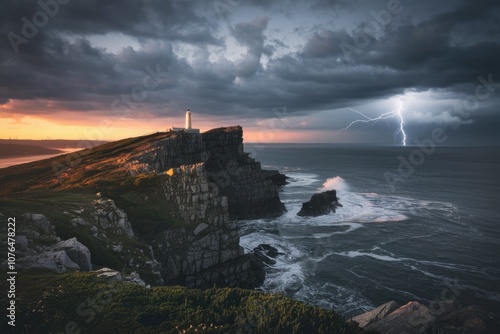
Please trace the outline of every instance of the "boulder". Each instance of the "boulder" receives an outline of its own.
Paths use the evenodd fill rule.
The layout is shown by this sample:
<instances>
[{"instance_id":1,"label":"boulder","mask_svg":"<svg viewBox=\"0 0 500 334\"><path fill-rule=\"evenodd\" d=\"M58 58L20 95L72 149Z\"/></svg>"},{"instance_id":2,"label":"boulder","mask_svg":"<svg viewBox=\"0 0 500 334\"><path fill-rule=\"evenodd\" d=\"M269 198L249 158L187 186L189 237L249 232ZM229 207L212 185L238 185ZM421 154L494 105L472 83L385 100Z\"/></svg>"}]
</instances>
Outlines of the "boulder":
<instances>
[{"instance_id":1,"label":"boulder","mask_svg":"<svg viewBox=\"0 0 500 334\"><path fill-rule=\"evenodd\" d=\"M462 306L462 303L458 300L451 300L447 301L443 301L443 305L437 311L434 307L429 308L415 301L408 303L400 308L394 300L373 310L351 318L350 321L356 322L364 330L390 334L394 333L427 333L460 334L498 333L500 327L500 323L494 314L487 312L477 305Z\"/></svg>"},{"instance_id":2,"label":"boulder","mask_svg":"<svg viewBox=\"0 0 500 334\"><path fill-rule=\"evenodd\" d=\"M123 281L122 277L120 272L109 268L104 267L106 268L102 268L96 271L93 272L97 274L95 275L98 277L107 279L110 281L119 281L119 282Z\"/></svg>"},{"instance_id":3,"label":"boulder","mask_svg":"<svg viewBox=\"0 0 500 334\"><path fill-rule=\"evenodd\" d=\"M389 334L398 334L406 332L409 333L421 333L432 327L436 318L432 311L425 306L415 301L412 301L390 313L378 321L371 324L365 327L366 330Z\"/></svg>"},{"instance_id":4,"label":"boulder","mask_svg":"<svg viewBox=\"0 0 500 334\"><path fill-rule=\"evenodd\" d=\"M139 274L138 273L134 271L129 275L124 278L124 281L133 283L138 285L142 287L147 287L146 283L141 279Z\"/></svg>"},{"instance_id":5,"label":"boulder","mask_svg":"<svg viewBox=\"0 0 500 334\"><path fill-rule=\"evenodd\" d=\"M84 226L87 225L87 224L83 218L75 218L71 220L71 224L75 226L80 225Z\"/></svg>"},{"instance_id":6,"label":"boulder","mask_svg":"<svg viewBox=\"0 0 500 334\"><path fill-rule=\"evenodd\" d=\"M18 260L16 266L21 269L34 269L47 270L57 272L65 272L71 270L78 270L80 269L79 265L73 262L69 257L65 251L62 250L58 251L47 251L42 253L38 255L30 256L23 257Z\"/></svg>"},{"instance_id":7,"label":"boulder","mask_svg":"<svg viewBox=\"0 0 500 334\"><path fill-rule=\"evenodd\" d=\"M312 196L310 201L303 203L301 210L299 211L297 215L302 216L310 216L314 217L328 214L336 211L336 208L342 206L338 201L335 190L330 190L325 192L319 193Z\"/></svg>"},{"instance_id":8,"label":"boulder","mask_svg":"<svg viewBox=\"0 0 500 334\"><path fill-rule=\"evenodd\" d=\"M79 265L80 269L83 271L92 271L91 256L89 249L84 245L78 242L76 238L72 238L67 240L59 242L54 248L54 250L62 250L66 252L72 261Z\"/></svg>"},{"instance_id":9,"label":"boulder","mask_svg":"<svg viewBox=\"0 0 500 334\"><path fill-rule=\"evenodd\" d=\"M356 322L359 326L363 328L372 324L379 321L400 307L395 301L391 301L372 310L352 318L349 320Z\"/></svg>"},{"instance_id":10,"label":"boulder","mask_svg":"<svg viewBox=\"0 0 500 334\"><path fill-rule=\"evenodd\" d=\"M49 220L42 214L34 214L28 213L23 215L23 217L32 222L32 224L42 230L45 234L49 234L51 231L51 226Z\"/></svg>"}]
</instances>

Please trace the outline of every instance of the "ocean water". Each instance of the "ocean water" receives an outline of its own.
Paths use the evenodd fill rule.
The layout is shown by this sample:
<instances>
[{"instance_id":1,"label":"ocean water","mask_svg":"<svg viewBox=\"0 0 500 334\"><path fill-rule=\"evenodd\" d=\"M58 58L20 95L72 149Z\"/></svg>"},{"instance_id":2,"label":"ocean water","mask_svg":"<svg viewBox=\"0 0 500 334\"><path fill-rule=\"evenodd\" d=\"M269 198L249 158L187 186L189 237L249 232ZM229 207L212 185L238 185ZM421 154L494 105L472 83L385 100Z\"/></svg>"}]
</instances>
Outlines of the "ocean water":
<instances>
[{"instance_id":1,"label":"ocean water","mask_svg":"<svg viewBox=\"0 0 500 334\"><path fill-rule=\"evenodd\" d=\"M56 148L63 152L55 154L36 155L22 156L14 157L10 157L0 158L0 168L4 168L8 167L27 163L40 160L47 159L60 155L74 152L80 150L76 148Z\"/></svg>"},{"instance_id":2,"label":"ocean water","mask_svg":"<svg viewBox=\"0 0 500 334\"><path fill-rule=\"evenodd\" d=\"M438 311L444 302L458 298L470 304L477 304L500 316L500 147L441 147L429 156L410 174L406 172L404 180L390 187L385 176L386 171L397 175L401 157L408 159L415 147L368 147L350 146L274 144L252 148L253 155L266 169L278 169L290 177L290 184L282 187L280 196L289 212L279 218L238 222L242 234L241 245L249 250L264 242L279 249L284 255L278 256L277 263L267 269L267 277L261 290L283 294L294 299L336 310L347 317L358 314L392 300L403 303L413 300L420 301ZM326 189L336 189L342 207L330 215L313 218L296 216L302 204L315 193Z\"/></svg>"}]
</instances>

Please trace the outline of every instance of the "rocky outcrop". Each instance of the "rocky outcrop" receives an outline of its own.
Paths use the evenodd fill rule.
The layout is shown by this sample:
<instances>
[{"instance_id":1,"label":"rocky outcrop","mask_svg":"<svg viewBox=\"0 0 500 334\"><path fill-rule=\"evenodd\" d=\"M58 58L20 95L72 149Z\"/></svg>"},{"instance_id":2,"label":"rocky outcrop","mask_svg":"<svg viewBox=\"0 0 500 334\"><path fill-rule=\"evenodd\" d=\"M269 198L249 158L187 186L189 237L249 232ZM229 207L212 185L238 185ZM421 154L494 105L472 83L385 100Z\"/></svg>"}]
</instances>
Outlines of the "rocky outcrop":
<instances>
[{"instance_id":1,"label":"rocky outcrop","mask_svg":"<svg viewBox=\"0 0 500 334\"><path fill-rule=\"evenodd\" d=\"M256 278L261 276L262 268L252 265L251 259L244 255L243 249L239 245L239 236L235 226L229 221L228 202L227 197L220 194L217 187L209 182L209 176L204 163L200 163L170 169L166 174L170 176L163 185L167 200L176 204L179 209L175 215L187 223L185 227L165 229L162 239L156 241L155 248L161 260L161 269L163 282L167 284L181 284L190 287L233 286L250 287L259 284Z\"/></svg>"},{"instance_id":2,"label":"rocky outcrop","mask_svg":"<svg viewBox=\"0 0 500 334\"><path fill-rule=\"evenodd\" d=\"M297 215L302 216L310 216L314 217L328 214L332 212L336 212L336 208L342 206L338 201L335 190L330 190L312 196L310 201L303 203L301 210L299 211Z\"/></svg>"},{"instance_id":3,"label":"rocky outcrop","mask_svg":"<svg viewBox=\"0 0 500 334\"><path fill-rule=\"evenodd\" d=\"M93 253L95 264L138 271L146 281L157 284L181 284L191 287L231 286L254 287L262 282L264 273L261 261L253 254L245 254L239 243L239 234L232 220L278 216L286 211L279 198L277 182L284 177L280 173L264 172L260 164L243 151L243 131L240 126L213 129L202 134L169 132L122 140L84 151L81 156L81 163L68 166L60 166L62 159L52 158L52 167L61 167L55 180L53 173L40 178L48 182L34 185L23 184L24 189L49 189L64 192L74 188L87 189L93 195L75 196L75 203L69 203L59 212L56 204L50 215L57 217L57 224L66 236L79 236L79 240L85 240ZM32 263L41 263L51 270L61 271L61 265L68 269L92 270L88 254L72 239L62 242L57 238L49 221L43 215L29 214L24 219L31 221L32 230L19 233L20 248L27 248L26 255L33 256L53 252L50 256L58 260L50 262L46 257L32 258ZM79 202L84 197L86 202Z\"/></svg>"},{"instance_id":4,"label":"rocky outcrop","mask_svg":"<svg viewBox=\"0 0 500 334\"><path fill-rule=\"evenodd\" d=\"M215 185L209 182L208 175L205 169L205 162L192 165L186 165L168 170L166 174L170 176L163 185L165 196L168 201L175 203L178 209L177 217L182 219L190 225L196 224L197 228L196 231L198 235L205 226L212 225L216 226L229 220L228 209L228 202L227 197L220 195Z\"/></svg>"},{"instance_id":5,"label":"rocky outcrop","mask_svg":"<svg viewBox=\"0 0 500 334\"><path fill-rule=\"evenodd\" d=\"M400 305L394 301L391 301L378 307L372 310L354 317L351 320L357 323L360 327L364 328L377 322L381 320L394 311L400 307Z\"/></svg>"},{"instance_id":6,"label":"rocky outcrop","mask_svg":"<svg viewBox=\"0 0 500 334\"><path fill-rule=\"evenodd\" d=\"M16 262L16 269L21 270L34 269L58 272L65 272L75 270L88 271L92 270L91 257L89 249L75 238L59 242L51 246L38 246L28 247L28 238L25 236L21 236L16 240L22 240L26 239L26 245L20 249L17 253L19 257ZM50 222L42 215L34 215L28 214L23 217L31 219L35 218L35 221L44 221L44 226L49 233L41 233L37 235L30 232L33 244L37 244L41 241L46 242L55 242L60 239L56 237ZM7 263L2 263L3 268Z\"/></svg>"},{"instance_id":7,"label":"rocky outcrop","mask_svg":"<svg viewBox=\"0 0 500 334\"><path fill-rule=\"evenodd\" d=\"M126 213L122 209L118 208L113 200L109 199L98 199L93 202L92 208L90 208L92 220L95 222L95 226L116 235L120 235L124 234L132 239L135 236ZM72 224L85 226L88 224L81 217L70 220Z\"/></svg>"},{"instance_id":8,"label":"rocky outcrop","mask_svg":"<svg viewBox=\"0 0 500 334\"><path fill-rule=\"evenodd\" d=\"M65 251L61 251L47 250L40 254L29 255L19 258L16 263L16 269L21 270L44 270L56 272L61 273L76 270L80 270L80 267L74 262L71 259Z\"/></svg>"},{"instance_id":9,"label":"rocky outcrop","mask_svg":"<svg viewBox=\"0 0 500 334\"><path fill-rule=\"evenodd\" d=\"M63 241L56 233L56 228L44 214L26 213L17 218L16 254L17 258L16 269L21 270L46 270L60 273L74 270L87 271L92 271L92 260L89 248L74 237ZM128 235L133 237L133 232L125 214L112 200L100 200L86 203L78 203L78 209L64 211L61 207L61 214L67 217L66 224L78 230L82 230L81 235L92 234L96 239L106 243L111 243L111 239L105 236L104 232L114 236ZM6 267L6 260L1 265ZM99 226L100 234L97 227Z\"/></svg>"},{"instance_id":10,"label":"rocky outcrop","mask_svg":"<svg viewBox=\"0 0 500 334\"><path fill-rule=\"evenodd\" d=\"M277 170L263 170L264 178L272 181L275 186L283 186L289 183L287 180L290 178L284 174L281 173Z\"/></svg>"},{"instance_id":11,"label":"rocky outcrop","mask_svg":"<svg viewBox=\"0 0 500 334\"><path fill-rule=\"evenodd\" d=\"M123 280L121 273L119 271L115 270L106 267L98 270L94 271L97 277L105 279L109 281L111 281L122 282Z\"/></svg>"},{"instance_id":12,"label":"rocky outcrop","mask_svg":"<svg viewBox=\"0 0 500 334\"><path fill-rule=\"evenodd\" d=\"M64 251L72 261L78 265L80 270L85 271L92 271L91 256L89 249L85 246L79 242L78 242L76 238L72 238L67 240L62 241L55 245L54 250L59 251Z\"/></svg>"},{"instance_id":13,"label":"rocky outcrop","mask_svg":"<svg viewBox=\"0 0 500 334\"><path fill-rule=\"evenodd\" d=\"M270 265L272 265L276 264L275 258L279 255L285 255L282 253L280 253L278 249L274 247L267 244L261 244L253 249L256 257L260 259L263 263Z\"/></svg>"},{"instance_id":14,"label":"rocky outcrop","mask_svg":"<svg viewBox=\"0 0 500 334\"><path fill-rule=\"evenodd\" d=\"M373 310L351 318L351 321L355 322L362 328L366 330L389 334L410 333L443 333L474 334L494 332L498 325L493 317L478 306L474 305L463 307L460 303L452 302L439 312L435 312L419 302L413 301L401 306L392 301Z\"/></svg>"},{"instance_id":15,"label":"rocky outcrop","mask_svg":"<svg viewBox=\"0 0 500 334\"><path fill-rule=\"evenodd\" d=\"M239 243L239 234L230 220L269 217L281 215L286 209L279 199L277 187L261 167L260 163L251 158L243 150L243 132L240 126L210 130L202 134L174 133L167 137L153 143L127 165L132 173L150 173L163 174L168 176L161 186L167 202L174 204L173 217L184 222L183 226L174 227L170 226L153 240L146 240L153 248L155 256L160 261L162 284L180 284L190 287L234 286L247 287L254 287L262 283L264 274L263 266L253 254L245 254Z\"/></svg>"},{"instance_id":16,"label":"rocky outcrop","mask_svg":"<svg viewBox=\"0 0 500 334\"><path fill-rule=\"evenodd\" d=\"M260 164L243 151L243 129L239 126L230 127L214 129L201 134L179 133L172 133L169 137L156 141L143 150L140 155L134 157L127 164L128 169L133 173L163 173L173 168L204 163L209 183L217 188L218 193L228 198L228 211L231 219L248 219L269 217L281 215L286 209L279 199L278 190L271 179L267 178Z\"/></svg>"},{"instance_id":17,"label":"rocky outcrop","mask_svg":"<svg viewBox=\"0 0 500 334\"><path fill-rule=\"evenodd\" d=\"M284 204L280 201L277 188L271 180L265 178L260 163L251 158L243 150L243 131L240 126L216 129L202 133L202 138L206 148L210 155L206 162L206 166L210 180L218 186L220 194L228 198L228 208L231 219L251 219L278 216L285 212Z\"/></svg>"}]
</instances>

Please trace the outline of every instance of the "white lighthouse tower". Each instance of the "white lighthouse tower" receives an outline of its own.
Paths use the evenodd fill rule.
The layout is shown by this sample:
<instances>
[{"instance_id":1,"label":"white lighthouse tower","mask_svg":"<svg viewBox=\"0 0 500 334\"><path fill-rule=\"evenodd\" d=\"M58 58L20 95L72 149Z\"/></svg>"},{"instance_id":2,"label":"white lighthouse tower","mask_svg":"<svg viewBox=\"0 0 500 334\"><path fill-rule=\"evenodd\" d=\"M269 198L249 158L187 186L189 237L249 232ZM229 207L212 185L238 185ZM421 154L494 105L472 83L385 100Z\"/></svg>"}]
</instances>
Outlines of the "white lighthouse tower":
<instances>
[{"instance_id":1,"label":"white lighthouse tower","mask_svg":"<svg viewBox=\"0 0 500 334\"><path fill-rule=\"evenodd\" d=\"M188 130L192 129L191 116L191 112L189 108L188 108L186 112L185 119L185 129Z\"/></svg>"},{"instance_id":2,"label":"white lighthouse tower","mask_svg":"<svg viewBox=\"0 0 500 334\"><path fill-rule=\"evenodd\" d=\"M181 128L173 127L167 130L167 131L174 132L180 132L194 134L198 134L200 133L200 129L193 129L192 126L191 114L191 110L188 108L185 114L185 128Z\"/></svg>"}]
</instances>

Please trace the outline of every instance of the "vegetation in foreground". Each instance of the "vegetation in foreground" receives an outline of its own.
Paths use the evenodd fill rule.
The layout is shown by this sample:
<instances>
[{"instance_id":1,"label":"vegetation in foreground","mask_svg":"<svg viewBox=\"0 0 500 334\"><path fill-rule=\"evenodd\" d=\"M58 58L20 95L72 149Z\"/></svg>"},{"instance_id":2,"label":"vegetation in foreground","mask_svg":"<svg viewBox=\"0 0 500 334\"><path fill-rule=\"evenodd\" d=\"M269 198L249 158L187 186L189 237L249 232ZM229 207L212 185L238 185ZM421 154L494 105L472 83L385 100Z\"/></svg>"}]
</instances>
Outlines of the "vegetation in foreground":
<instances>
[{"instance_id":1,"label":"vegetation in foreground","mask_svg":"<svg viewBox=\"0 0 500 334\"><path fill-rule=\"evenodd\" d=\"M242 289L218 288L203 290L188 289L183 287L155 287L148 289L126 282L111 282L97 277L92 273L73 273L61 274L25 272L17 276L16 303L16 331L26 333L220 333L362 333L354 324L348 324L335 312L311 306L277 295ZM13 329L3 320L0 331L7 334ZM6 281L1 281L2 290L6 291ZM2 308L6 305L4 299Z\"/></svg>"}]
</instances>

